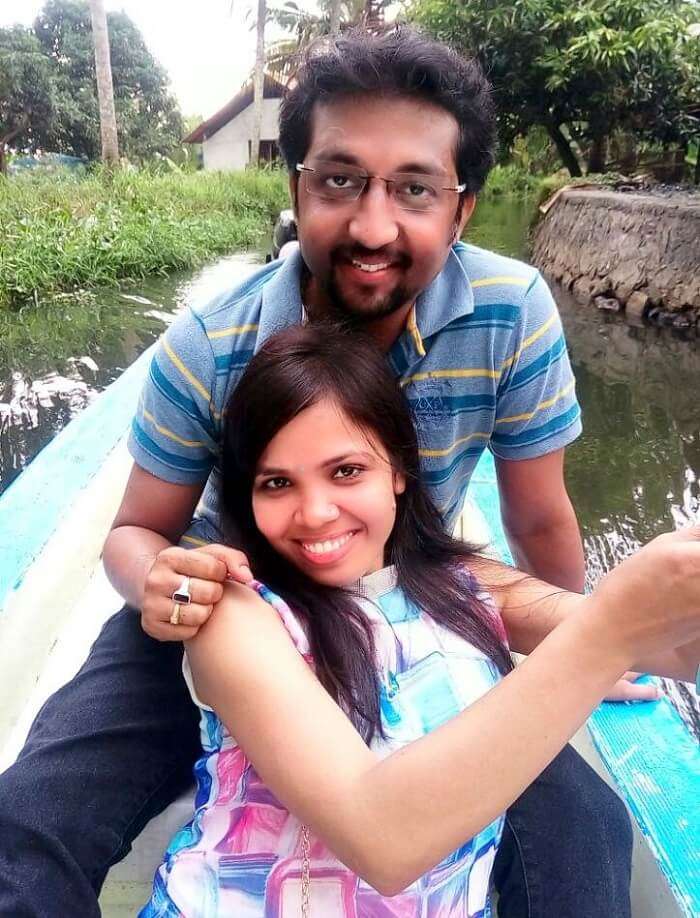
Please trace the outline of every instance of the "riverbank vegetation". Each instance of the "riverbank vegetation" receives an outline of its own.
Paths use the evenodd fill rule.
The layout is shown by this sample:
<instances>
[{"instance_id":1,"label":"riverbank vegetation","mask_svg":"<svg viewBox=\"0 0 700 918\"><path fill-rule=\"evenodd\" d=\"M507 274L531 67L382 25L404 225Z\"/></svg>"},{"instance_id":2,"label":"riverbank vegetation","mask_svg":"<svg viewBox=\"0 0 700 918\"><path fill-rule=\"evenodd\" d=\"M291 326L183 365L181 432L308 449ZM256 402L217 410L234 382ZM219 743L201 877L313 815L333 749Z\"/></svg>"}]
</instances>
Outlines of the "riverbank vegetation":
<instances>
[{"instance_id":1,"label":"riverbank vegetation","mask_svg":"<svg viewBox=\"0 0 700 918\"><path fill-rule=\"evenodd\" d=\"M260 244L269 236L276 214L288 204L286 175L280 171L264 170L241 173L170 173L162 175L127 168L111 174L98 171L81 178L67 175L0 177L0 309L38 303L47 296L61 291L113 285L122 280L193 268L217 255Z\"/></svg>"},{"instance_id":2,"label":"riverbank vegetation","mask_svg":"<svg viewBox=\"0 0 700 918\"><path fill-rule=\"evenodd\" d=\"M546 133L570 176L604 172L611 167L627 173L638 168L638 154L645 144L659 144L665 153L678 152L681 170L687 152L700 138L700 14L696 0L582 0L573 5L567 0L478 0L461 4L451 0L407 0L406 17L439 38L478 58L491 79L499 115L499 131L504 151L535 126ZM622 150L610 149L617 136L625 138Z\"/></svg>"},{"instance_id":3,"label":"riverbank vegetation","mask_svg":"<svg viewBox=\"0 0 700 918\"><path fill-rule=\"evenodd\" d=\"M100 151L100 116L96 89L95 56L90 10L85 0L46 0L31 27L18 25L0 29L0 168L2 172L5 148L14 147L25 152L54 151L94 162ZM157 155L172 155L180 146L183 135L183 122L176 99L171 94L168 75L151 54L139 30L124 11L107 13L115 107L117 116L120 150L132 161L144 162Z\"/></svg>"}]
</instances>

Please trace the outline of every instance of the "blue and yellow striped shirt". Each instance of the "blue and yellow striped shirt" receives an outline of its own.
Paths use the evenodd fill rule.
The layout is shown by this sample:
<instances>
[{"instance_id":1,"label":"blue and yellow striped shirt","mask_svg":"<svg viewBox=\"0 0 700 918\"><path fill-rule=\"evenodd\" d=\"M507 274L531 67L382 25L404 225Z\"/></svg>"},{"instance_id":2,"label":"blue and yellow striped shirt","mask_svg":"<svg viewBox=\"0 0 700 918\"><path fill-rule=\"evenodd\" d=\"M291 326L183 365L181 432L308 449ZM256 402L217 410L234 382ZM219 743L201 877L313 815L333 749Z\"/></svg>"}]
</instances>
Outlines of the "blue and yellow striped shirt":
<instances>
[{"instance_id":1,"label":"blue and yellow striped shirt","mask_svg":"<svg viewBox=\"0 0 700 918\"><path fill-rule=\"evenodd\" d=\"M550 291L538 272L529 265L459 242L451 250L444 268L417 300L403 332L387 356L410 402L418 432L423 472L435 502L450 527L455 521L479 455L487 446L498 457L508 460L530 459L557 450L573 441L581 431L580 411L560 319ZM222 412L249 359L273 333L301 321L303 310L300 288L302 262L298 250L284 261L270 263L234 289L225 292L201 308L188 308L176 320L158 345L132 426L129 447L136 463L159 478L174 483L206 483L196 518L183 539L186 546L219 539L217 499Z\"/></svg>"}]
</instances>

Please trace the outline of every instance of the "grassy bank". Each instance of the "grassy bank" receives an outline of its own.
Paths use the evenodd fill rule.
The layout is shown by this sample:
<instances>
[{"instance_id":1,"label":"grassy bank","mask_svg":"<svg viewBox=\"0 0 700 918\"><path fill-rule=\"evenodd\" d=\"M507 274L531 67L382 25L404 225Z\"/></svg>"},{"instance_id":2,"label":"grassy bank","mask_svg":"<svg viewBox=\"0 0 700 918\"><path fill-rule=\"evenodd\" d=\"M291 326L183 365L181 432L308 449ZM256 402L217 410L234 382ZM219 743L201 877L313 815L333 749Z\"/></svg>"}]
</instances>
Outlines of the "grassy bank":
<instances>
[{"instance_id":1,"label":"grassy bank","mask_svg":"<svg viewBox=\"0 0 700 918\"><path fill-rule=\"evenodd\" d=\"M517 164L495 165L490 172L481 195L486 198L493 197L513 196L525 198L530 197L538 197L543 183L547 180L546 176L529 172Z\"/></svg>"},{"instance_id":2,"label":"grassy bank","mask_svg":"<svg viewBox=\"0 0 700 918\"><path fill-rule=\"evenodd\" d=\"M110 176L100 172L80 179L69 176L24 176L0 180L0 309L34 303L60 291L115 284L121 280L195 267L216 255L260 243L270 232L275 215L288 203L285 174L267 171L235 174L204 173L159 175L125 170Z\"/></svg>"}]
</instances>

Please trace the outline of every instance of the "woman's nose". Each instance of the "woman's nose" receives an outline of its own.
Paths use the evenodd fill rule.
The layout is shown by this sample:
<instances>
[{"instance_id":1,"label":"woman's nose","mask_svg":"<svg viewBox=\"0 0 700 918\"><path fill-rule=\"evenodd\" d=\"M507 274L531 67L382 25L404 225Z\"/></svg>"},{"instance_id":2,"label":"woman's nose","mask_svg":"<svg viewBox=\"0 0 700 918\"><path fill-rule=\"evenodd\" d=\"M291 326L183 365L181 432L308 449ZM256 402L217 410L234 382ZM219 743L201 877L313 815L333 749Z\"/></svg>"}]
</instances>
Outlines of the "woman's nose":
<instances>
[{"instance_id":1,"label":"woman's nose","mask_svg":"<svg viewBox=\"0 0 700 918\"><path fill-rule=\"evenodd\" d=\"M306 526L310 528L317 528L323 525L336 520L339 516L339 509L332 501L320 496L304 499L300 503L296 511L296 520L297 524Z\"/></svg>"}]
</instances>

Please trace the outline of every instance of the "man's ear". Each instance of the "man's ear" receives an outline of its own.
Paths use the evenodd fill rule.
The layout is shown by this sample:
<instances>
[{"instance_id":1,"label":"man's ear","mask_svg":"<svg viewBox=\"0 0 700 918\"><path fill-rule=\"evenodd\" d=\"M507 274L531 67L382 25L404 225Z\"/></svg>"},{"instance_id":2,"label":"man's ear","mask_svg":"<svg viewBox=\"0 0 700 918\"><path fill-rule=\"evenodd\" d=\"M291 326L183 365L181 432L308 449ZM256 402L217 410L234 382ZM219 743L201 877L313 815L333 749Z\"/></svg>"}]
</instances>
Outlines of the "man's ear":
<instances>
[{"instance_id":1,"label":"man's ear","mask_svg":"<svg viewBox=\"0 0 700 918\"><path fill-rule=\"evenodd\" d=\"M298 210L297 202L298 200L298 181L299 177L296 171L290 171L289 176L289 192L295 219L297 218Z\"/></svg>"},{"instance_id":2,"label":"man's ear","mask_svg":"<svg viewBox=\"0 0 700 918\"><path fill-rule=\"evenodd\" d=\"M460 239L465 227L469 221L474 211L476 204L476 194L464 194L461 196L460 205L456 216L453 239L456 241Z\"/></svg>"}]
</instances>

